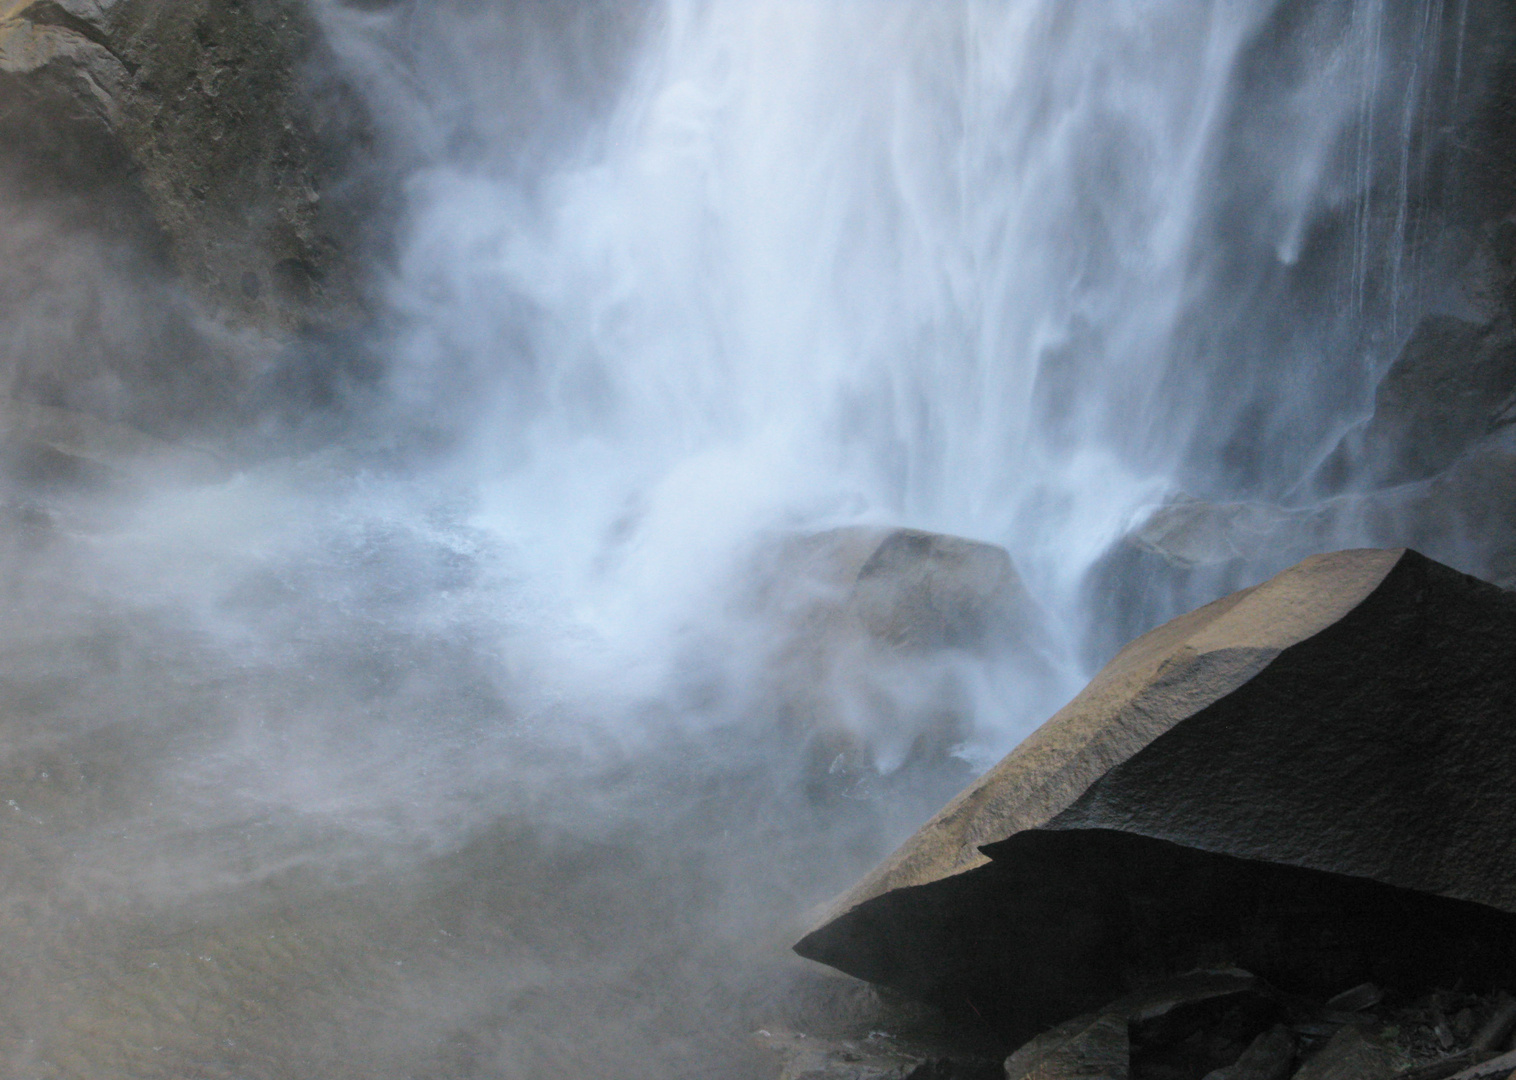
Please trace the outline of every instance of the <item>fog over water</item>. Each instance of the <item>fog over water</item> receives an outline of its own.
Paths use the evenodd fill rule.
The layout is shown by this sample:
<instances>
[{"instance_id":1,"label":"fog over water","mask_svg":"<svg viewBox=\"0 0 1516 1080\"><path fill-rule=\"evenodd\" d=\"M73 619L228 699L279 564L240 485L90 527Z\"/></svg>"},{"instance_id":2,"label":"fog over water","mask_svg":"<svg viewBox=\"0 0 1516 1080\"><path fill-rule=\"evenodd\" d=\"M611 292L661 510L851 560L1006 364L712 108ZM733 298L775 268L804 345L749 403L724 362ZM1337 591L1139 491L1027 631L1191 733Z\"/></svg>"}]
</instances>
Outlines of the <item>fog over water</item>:
<instances>
[{"instance_id":1,"label":"fog over water","mask_svg":"<svg viewBox=\"0 0 1516 1080\"><path fill-rule=\"evenodd\" d=\"M14 1077L740 1077L765 1075L747 1033L787 1011L808 975L787 951L808 917L1078 690L1114 644L1090 576L1125 533L1170 498L1307 500L1311 472L1368 407L1375 380L1424 311L1457 308L1436 238L1420 232L1434 165L1430 134L1478 83L1466 3L717 0L556 5L321 1L315 8L342 68L375 116L375 165L397 185L374 268L380 311L372 329L330 347L379 373L346 386L335 419L266 429L277 452L164 477L156 460L129 478L35 489L6 503L0 808L1 1070ZM826 673L828 706L798 722L783 663L801 601L781 589L785 538L848 525L912 526L1006 547L1048 627L1035 670L1000 652L959 651ZM54 207L16 203L3 241L16 257L70 259L56 303L27 326L28 340L65 351L90 339L68 287L124 307L135 271ZM951 751L923 764L911 755L944 700L956 717ZM1210 598L1205 581L1125 613L1140 627ZM1363 541L1348 519L1331 546Z\"/></svg>"}]
</instances>

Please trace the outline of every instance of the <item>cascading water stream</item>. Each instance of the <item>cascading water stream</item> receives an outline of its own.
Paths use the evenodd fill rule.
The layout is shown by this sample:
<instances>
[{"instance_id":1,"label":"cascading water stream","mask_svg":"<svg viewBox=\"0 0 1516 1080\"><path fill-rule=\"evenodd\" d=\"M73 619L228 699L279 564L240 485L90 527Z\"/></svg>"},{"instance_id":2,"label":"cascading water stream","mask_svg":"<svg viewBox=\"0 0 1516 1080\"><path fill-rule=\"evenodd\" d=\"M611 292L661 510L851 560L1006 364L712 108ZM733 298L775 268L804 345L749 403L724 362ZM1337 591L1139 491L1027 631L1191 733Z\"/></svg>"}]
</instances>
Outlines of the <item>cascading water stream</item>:
<instances>
[{"instance_id":1,"label":"cascading water stream","mask_svg":"<svg viewBox=\"0 0 1516 1080\"><path fill-rule=\"evenodd\" d=\"M391 387L402 415L444 416L464 434L455 472L479 492L474 524L510 543L519 577L552 595L553 620L586 631L608 659L593 682L670 661L678 629L714 619L738 559L761 535L861 522L935 529L1004 544L1071 647L1086 631L1080 591L1090 567L1140 514L1184 485L1226 491L1228 453L1267 488L1287 488L1335 439L1344 383L1367 384L1354 356L1372 305L1399 305L1410 151L1375 146L1375 126L1416 116L1417 86L1387 91L1377 76L1388 52L1431 48L1374 3L1292 6L1221 2L1204 5L669 3L647 13L612 102L558 155L524 163L503 138L487 143L492 111L524 108L489 84L488 17L440 9L410 35L426 97L392 113L406 118L464 100L465 155L426 150L407 187L412 216L389 293L398 316ZM1352 217L1348 280L1334 285L1353 313L1282 331L1266 305L1325 218ZM395 22L337 11L333 22L356 58L399 47ZM1045 700L987 722L1001 751L1051 704ZM1230 275L1243 271L1259 295L1240 313ZM1283 21L1295 20L1280 55L1258 56ZM1397 225L1382 235L1385 173Z\"/></svg>"}]
</instances>

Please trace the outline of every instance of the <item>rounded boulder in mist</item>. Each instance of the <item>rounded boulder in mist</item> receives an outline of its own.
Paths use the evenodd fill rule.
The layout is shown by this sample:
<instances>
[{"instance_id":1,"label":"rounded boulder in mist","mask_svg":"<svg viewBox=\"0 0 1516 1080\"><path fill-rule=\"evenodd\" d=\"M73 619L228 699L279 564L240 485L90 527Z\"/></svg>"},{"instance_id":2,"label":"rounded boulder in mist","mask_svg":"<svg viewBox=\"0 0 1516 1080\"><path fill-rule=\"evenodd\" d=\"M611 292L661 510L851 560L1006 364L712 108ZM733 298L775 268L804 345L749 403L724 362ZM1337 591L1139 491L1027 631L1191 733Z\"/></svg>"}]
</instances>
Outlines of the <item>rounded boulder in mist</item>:
<instances>
[{"instance_id":1,"label":"rounded boulder in mist","mask_svg":"<svg viewBox=\"0 0 1516 1080\"><path fill-rule=\"evenodd\" d=\"M966 777L963 763L952 757L956 747L972 737L979 678L986 666L1014 670L1017 685L1046 688L1053 680L1043 613L1028 593L1007 552L997 545L912 529L854 526L786 538L766 551L757 571L756 607L777 635L769 664L777 708L795 738L807 744L818 789L841 786L857 797L870 779L905 767L950 772L960 785Z\"/></svg>"}]
</instances>

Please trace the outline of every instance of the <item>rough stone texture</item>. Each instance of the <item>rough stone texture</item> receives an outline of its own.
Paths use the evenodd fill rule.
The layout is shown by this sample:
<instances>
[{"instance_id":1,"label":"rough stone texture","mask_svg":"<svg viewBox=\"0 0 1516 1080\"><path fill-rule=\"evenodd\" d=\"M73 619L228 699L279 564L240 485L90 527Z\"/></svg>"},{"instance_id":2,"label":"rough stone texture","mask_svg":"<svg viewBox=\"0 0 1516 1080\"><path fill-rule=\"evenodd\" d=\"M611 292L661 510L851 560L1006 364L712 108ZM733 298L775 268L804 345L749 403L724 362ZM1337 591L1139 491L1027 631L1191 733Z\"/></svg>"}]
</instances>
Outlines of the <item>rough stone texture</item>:
<instances>
[{"instance_id":1,"label":"rough stone texture","mask_svg":"<svg viewBox=\"0 0 1516 1080\"><path fill-rule=\"evenodd\" d=\"M1198 1077L1236 1060L1254 1037L1278 1018L1282 1009L1269 990L1248 972L1232 969L1191 971L1176 977L1159 980L1104 1007L1101 1011L1126 1016L1132 1048L1132 1066L1135 1077L1183 1076Z\"/></svg>"},{"instance_id":2,"label":"rough stone texture","mask_svg":"<svg viewBox=\"0 0 1516 1080\"><path fill-rule=\"evenodd\" d=\"M860 632L901 653L942 649L988 650L1008 640L1031 646L1042 640L1042 617L1003 547L958 537L903 528L855 526L789 539L778 548L772 563L762 574L769 581L766 604L781 604L823 633Z\"/></svg>"},{"instance_id":3,"label":"rough stone texture","mask_svg":"<svg viewBox=\"0 0 1516 1080\"><path fill-rule=\"evenodd\" d=\"M1437 551L1450 559L1462 556L1471 570L1508 589L1516 585L1516 440L1516 431L1508 429L1473 451L1432 481L1369 510L1369 526L1383 536L1393 531L1420 546L1438 545Z\"/></svg>"},{"instance_id":4,"label":"rough stone texture","mask_svg":"<svg viewBox=\"0 0 1516 1080\"><path fill-rule=\"evenodd\" d=\"M1126 1080L1130 1074L1127 1020L1124 1016L1102 1015L1068 1022L1032 1040L1016 1051L1006 1060L1004 1070L1006 1080Z\"/></svg>"},{"instance_id":5,"label":"rough stone texture","mask_svg":"<svg viewBox=\"0 0 1516 1080\"><path fill-rule=\"evenodd\" d=\"M1282 1024L1276 1026L1257 1036L1235 1063L1207 1074L1204 1080L1284 1080L1289 1076L1294 1064L1297 1042L1292 1032Z\"/></svg>"},{"instance_id":6,"label":"rough stone texture","mask_svg":"<svg viewBox=\"0 0 1516 1080\"><path fill-rule=\"evenodd\" d=\"M994 638L1016 627L1025 636L1030 613L1035 610L1005 550L995 545L906 529L895 529L886 534L857 573L849 603L868 634L896 649L989 648Z\"/></svg>"},{"instance_id":7,"label":"rough stone texture","mask_svg":"<svg viewBox=\"0 0 1516 1080\"><path fill-rule=\"evenodd\" d=\"M1195 971L1161 981L1111 1002L1092 1012L1061 1023L1024 1044L1006 1061L1007 1077L1071 1077L1076 1076L1197 1077L1238 1060L1252 1039L1278 1016L1281 1008L1252 975L1238 970Z\"/></svg>"},{"instance_id":8,"label":"rough stone texture","mask_svg":"<svg viewBox=\"0 0 1516 1080\"><path fill-rule=\"evenodd\" d=\"M1452 1080L1502 1080L1516 1071L1516 1049L1490 1060L1473 1065L1454 1074Z\"/></svg>"},{"instance_id":9,"label":"rough stone texture","mask_svg":"<svg viewBox=\"0 0 1516 1080\"><path fill-rule=\"evenodd\" d=\"M774 1034L764 1030L759 1037L760 1046L784 1059L777 1080L906 1080L921 1063L917 1058L892 1052L889 1048L861 1042L805 1038L782 1032Z\"/></svg>"},{"instance_id":10,"label":"rough stone texture","mask_svg":"<svg viewBox=\"0 0 1516 1080\"><path fill-rule=\"evenodd\" d=\"M929 1048L876 1035L854 1039L816 1038L785 1031L763 1031L757 1037L760 1047L783 1060L777 1080L999 1080L1002 1072L999 1062L956 1056L943 1056Z\"/></svg>"},{"instance_id":11,"label":"rough stone texture","mask_svg":"<svg viewBox=\"0 0 1516 1080\"><path fill-rule=\"evenodd\" d=\"M1350 1025L1342 1028L1318 1053L1305 1063L1295 1075L1298 1080L1387 1080L1410 1063L1392 1047Z\"/></svg>"},{"instance_id":12,"label":"rough stone texture","mask_svg":"<svg viewBox=\"0 0 1516 1080\"><path fill-rule=\"evenodd\" d=\"M1471 1044L1475 1052L1489 1052L1505 1045L1516 1022L1516 999L1507 993L1502 992L1497 999L1495 1009L1482 1027L1472 1035Z\"/></svg>"},{"instance_id":13,"label":"rough stone texture","mask_svg":"<svg viewBox=\"0 0 1516 1080\"><path fill-rule=\"evenodd\" d=\"M1391 984L1437 977L1499 978L1513 968L1510 912L1516 911L1516 793L1503 780L1516 766L1508 725L1516 703L1516 597L1407 551L1364 550L1313 557L1267 581L1168 623L1124 648L1079 696L833 906L825 923L796 946L802 955L944 1002L967 999L1012 1027L1049 1022L1099 1005L1135 975L1229 959L1281 984L1334 992L1368 978Z\"/></svg>"},{"instance_id":14,"label":"rough stone texture","mask_svg":"<svg viewBox=\"0 0 1516 1080\"><path fill-rule=\"evenodd\" d=\"M319 129L345 113L348 138L362 126L355 98L321 111L312 106L305 72L319 41L302 0L18 0L0 10L0 125L26 138L29 154L60 158L59 175L75 183L123 172L111 157L127 162L179 273L220 312L259 327L287 330L315 317L331 318L355 302L351 269L321 200L336 167L325 148L338 143Z\"/></svg>"},{"instance_id":15,"label":"rough stone texture","mask_svg":"<svg viewBox=\"0 0 1516 1080\"><path fill-rule=\"evenodd\" d=\"M1129 543L1179 568L1226 565L1237 560L1253 560L1275 542L1280 533L1291 526L1308 522L1311 516L1309 511L1291 511L1260 502L1208 503L1190 498L1182 498L1157 509L1129 535Z\"/></svg>"},{"instance_id":16,"label":"rough stone texture","mask_svg":"<svg viewBox=\"0 0 1516 1080\"><path fill-rule=\"evenodd\" d=\"M879 868L836 904L837 914L892 889L927 883L987 863L979 848L1020 830L1045 825L1119 762L1124 761L1177 723L1201 712L1263 670L1285 648L1337 622L1373 592L1403 556L1398 552L1349 552L1310 560L1256 588L1233 594L1168 623L1127 645L1079 695L980 780L960 795Z\"/></svg>"},{"instance_id":17,"label":"rough stone texture","mask_svg":"<svg viewBox=\"0 0 1516 1080\"><path fill-rule=\"evenodd\" d=\"M1005 1048L978 1032L968 1032L947 1023L937 1010L845 976L809 966L801 970L777 1004L781 1012L770 1015L753 1035L753 1043L764 1056L776 1059L779 1078L857 1080L861 1077L893 1077L897 1080L1000 1080Z\"/></svg>"},{"instance_id":18,"label":"rough stone texture","mask_svg":"<svg viewBox=\"0 0 1516 1080\"><path fill-rule=\"evenodd\" d=\"M130 80L130 67L113 48L101 24L112 0L97 3L74 0L12 0L0 13L0 73L6 86L26 103L71 120L109 128L120 120L120 102Z\"/></svg>"},{"instance_id":19,"label":"rough stone texture","mask_svg":"<svg viewBox=\"0 0 1516 1080\"><path fill-rule=\"evenodd\" d=\"M1362 552L1314 557L1242 597L1231 616L1254 618L1282 635L1306 628L1292 619L1357 596L1371 567L1385 568L1369 594L1247 675L1245 688L1184 721L1148 748L1109 772L1058 819L1061 828L1120 828L1209 850L1349 874L1516 911L1515 793L1501 797L1504 736L1516 699L1516 598L1413 553ZM1282 588L1302 573L1319 574L1314 595L1293 599ZM1235 637L1224 649L1252 647ZM1192 691L1198 682L1186 675L1182 683ZM1209 632L1225 633L1220 619Z\"/></svg>"}]
</instances>

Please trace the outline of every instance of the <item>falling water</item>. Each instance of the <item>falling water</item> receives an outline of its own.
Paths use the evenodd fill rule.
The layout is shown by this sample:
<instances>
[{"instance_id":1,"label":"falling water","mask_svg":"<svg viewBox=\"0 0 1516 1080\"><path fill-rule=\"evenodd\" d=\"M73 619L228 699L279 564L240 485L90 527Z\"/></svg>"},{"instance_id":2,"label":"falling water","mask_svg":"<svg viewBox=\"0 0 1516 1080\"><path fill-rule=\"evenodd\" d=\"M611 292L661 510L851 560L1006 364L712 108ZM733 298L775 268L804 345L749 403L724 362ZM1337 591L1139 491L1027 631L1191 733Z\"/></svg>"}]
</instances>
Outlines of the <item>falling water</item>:
<instances>
[{"instance_id":1,"label":"falling water","mask_svg":"<svg viewBox=\"0 0 1516 1080\"><path fill-rule=\"evenodd\" d=\"M1416 125L1433 123L1427 90L1443 65L1441 5L1406 15L1379 3L1291 4L669 3L637 14L548 17L512 64L538 71L569 43L600 62L598 96L567 123L551 89L498 76L511 18L446 5L401 16L329 11L336 38L374 83L381 119L412 152L399 257L385 294L394 313L389 402L401 419L448 426L459 441L452 473L476 495L471 522L509 545L520 579L548 592L555 624L583 628L614 669L658 678L678 631L709 619L735 562L760 535L854 523L903 524L1003 543L1069 642L1084 632L1079 590L1091 565L1144 510L1182 488L1196 494L1281 493L1329 450L1385 360L1364 358L1375 333L1393 337L1425 301L1418 293ZM533 109L574 133L549 152L529 132ZM413 96L374 58L408 57ZM1002 730L1001 749L1047 704Z\"/></svg>"},{"instance_id":2,"label":"falling water","mask_svg":"<svg viewBox=\"0 0 1516 1080\"><path fill-rule=\"evenodd\" d=\"M1402 328L1437 301L1438 252L1416 240L1428 171L1412 129L1430 124L1443 69L1471 85L1466 2L1409 14L1389 2L669 0L647 4L326 3L317 10L377 129L375 166L394 182L394 232L375 269L380 314L363 342L384 374L349 386L339 439L195 486L150 486L136 502L76 504L79 542L26 555L5 625L17 766L4 849L26 871L0 915L29 944L0 1040L14 1076L761 1076L743 1037L800 985L784 951L808 910L868 868L968 775L1008 749L1078 687L1108 642L1089 589L1103 555L1153 507L1178 496L1285 498L1360 414ZM1045 677L971 655L881 676L839 719L870 749L876 784L818 793L770 667L785 630L750 600L754 570L783 539L844 525L911 526L1004 545L1048 626ZM965 723L946 774L901 773L924 680L952 686ZM1134 622L1156 622L1189 596L1139 605Z\"/></svg>"}]
</instances>

